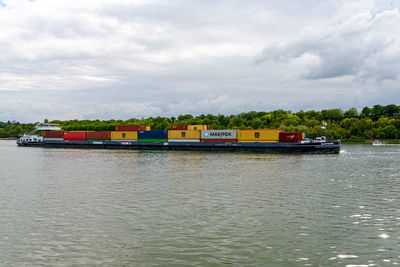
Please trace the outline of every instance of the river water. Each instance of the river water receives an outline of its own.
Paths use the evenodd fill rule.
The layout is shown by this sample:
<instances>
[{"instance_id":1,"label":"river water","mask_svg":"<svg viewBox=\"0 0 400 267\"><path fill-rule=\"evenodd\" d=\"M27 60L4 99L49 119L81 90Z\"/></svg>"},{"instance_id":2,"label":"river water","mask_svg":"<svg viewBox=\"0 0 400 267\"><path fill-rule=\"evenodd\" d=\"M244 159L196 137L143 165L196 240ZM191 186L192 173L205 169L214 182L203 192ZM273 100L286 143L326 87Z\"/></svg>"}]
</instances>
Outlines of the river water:
<instances>
[{"instance_id":1,"label":"river water","mask_svg":"<svg viewBox=\"0 0 400 267\"><path fill-rule=\"evenodd\" d=\"M17 147L14 141L0 141L0 266L219 266L386 266L400 264L400 146L343 145L340 155L296 155L248 153L175 152L24 148Z\"/></svg>"}]
</instances>

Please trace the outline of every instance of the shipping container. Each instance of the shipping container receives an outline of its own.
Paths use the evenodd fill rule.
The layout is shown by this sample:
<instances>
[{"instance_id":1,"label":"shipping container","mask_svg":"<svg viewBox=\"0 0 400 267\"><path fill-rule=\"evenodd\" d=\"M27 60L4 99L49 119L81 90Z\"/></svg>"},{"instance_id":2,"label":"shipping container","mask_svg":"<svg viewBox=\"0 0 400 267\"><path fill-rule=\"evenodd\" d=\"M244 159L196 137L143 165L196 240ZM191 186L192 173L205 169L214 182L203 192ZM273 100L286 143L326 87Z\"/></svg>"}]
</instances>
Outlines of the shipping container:
<instances>
[{"instance_id":1,"label":"shipping container","mask_svg":"<svg viewBox=\"0 0 400 267\"><path fill-rule=\"evenodd\" d=\"M65 139L63 138L43 138L44 141L62 141Z\"/></svg>"},{"instance_id":2,"label":"shipping container","mask_svg":"<svg viewBox=\"0 0 400 267\"><path fill-rule=\"evenodd\" d=\"M88 141L93 140L111 140L111 131L97 131L93 132L87 132L87 133L86 137Z\"/></svg>"},{"instance_id":3,"label":"shipping container","mask_svg":"<svg viewBox=\"0 0 400 267\"><path fill-rule=\"evenodd\" d=\"M168 136L167 131L139 131L138 134L138 139L168 139Z\"/></svg>"},{"instance_id":4,"label":"shipping container","mask_svg":"<svg viewBox=\"0 0 400 267\"><path fill-rule=\"evenodd\" d=\"M209 129L209 126L207 125L188 125L187 131L188 130L205 130Z\"/></svg>"},{"instance_id":5,"label":"shipping container","mask_svg":"<svg viewBox=\"0 0 400 267\"><path fill-rule=\"evenodd\" d=\"M188 130L188 125L172 125L172 130Z\"/></svg>"},{"instance_id":6,"label":"shipping container","mask_svg":"<svg viewBox=\"0 0 400 267\"><path fill-rule=\"evenodd\" d=\"M200 142L200 139L168 139L168 142Z\"/></svg>"},{"instance_id":7,"label":"shipping container","mask_svg":"<svg viewBox=\"0 0 400 267\"><path fill-rule=\"evenodd\" d=\"M201 132L199 131L180 130L169 130L168 133L168 139L200 139Z\"/></svg>"},{"instance_id":8,"label":"shipping container","mask_svg":"<svg viewBox=\"0 0 400 267\"><path fill-rule=\"evenodd\" d=\"M151 126L146 126L146 129L144 130L149 131L151 130Z\"/></svg>"},{"instance_id":9,"label":"shipping container","mask_svg":"<svg viewBox=\"0 0 400 267\"><path fill-rule=\"evenodd\" d=\"M168 140L166 139L138 139L138 142L168 142Z\"/></svg>"},{"instance_id":10,"label":"shipping container","mask_svg":"<svg viewBox=\"0 0 400 267\"><path fill-rule=\"evenodd\" d=\"M143 125L118 125L120 126L115 126L115 131L143 131L147 130L147 126Z\"/></svg>"},{"instance_id":11,"label":"shipping container","mask_svg":"<svg viewBox=\"0 0 400 267\"><path fill-rule=\"evenodd\" d=\"M111 140L116 141L117 141L124 140L122 141L131 140L137 140L138 138L138 132L136 131L112 131L111 134Z\"/></svg>"},{"instance_id":12,"label":"shipping container","mask_svg":"<svg viewBox=\"0 0 400 267\"><path fill-rule=\"evenodd\" d=\"M237 130L202 130L201 133L201 139L237 139Z\"/></svg>"},{"instance_id":13,"label":"shipping container","mask_svg":"<svg viewBox=\"0 0 400 267\"><path fill-rule=\"evenodd\" d=\"M43 138L64 138L64 131L44 131L43 134Z\"/></svg>"},{"instance_id":14,"label":"shipping container","mask_svg":"<svg viewBox=\"0 0 400 267\"><path fill-rule=\"evenodd\" d=\"M237 140L235 139L202 139L201 142L227 142L231 143L233 142L237 142Z\"/></svg>"},{"instance_id":15,"label":"shipping container","mask_svg":"<svg viewBox=\"0 0 400 267\"><path fill-rule=\"evenodd\" d=\"M269 141L275 142L279 141L279 132L281 132L281 130L277 129L261 129L257 130L238 130L237 133L237 138L238 142L247 142L245 141L254 142L260 142L264 141L271 142Z\"/></svg>"},{"instance_id":16,"label":"shipping container","mask_svg":"<svg viewBox=\"0 0 400 267\"><path fill-rule=\"evenodd\" d=\"M86 141L86 136L87 132L85 131L64 131L64 140L67 141Z\"/></svg>"},{"instance_id":17,"label":"shipping container","mask_svg":"<svg viewBox=\"0 0 400 267\"><path fill-rule=\"evenodd\" d=\"M304 133L302 132L280 132L279 135L279 141L282 142L301 142L301 140L303 140Z\"/></svg>"}]
</instances>

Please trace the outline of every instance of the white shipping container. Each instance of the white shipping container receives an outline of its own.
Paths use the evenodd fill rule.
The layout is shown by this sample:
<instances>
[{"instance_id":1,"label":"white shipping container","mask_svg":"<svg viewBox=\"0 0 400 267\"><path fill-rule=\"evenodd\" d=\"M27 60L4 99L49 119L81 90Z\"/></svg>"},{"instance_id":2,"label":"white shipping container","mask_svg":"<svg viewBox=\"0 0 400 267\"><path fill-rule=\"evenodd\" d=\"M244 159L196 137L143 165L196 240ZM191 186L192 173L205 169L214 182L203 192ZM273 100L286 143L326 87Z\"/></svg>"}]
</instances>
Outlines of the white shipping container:
<instances>
[{"instance_id":1,"label":"white shipping container","mask_svg":"<svg viewBox=\"0 0 400 267\"><path fill-rule=\"evenodd\" d=\"M201 139L236 139L237 137L237 130L202 130L201 133Z\"/></svg>"},{"instance_id":2,"label":"white shipping container","mask_svg":"<svg viewBox=\"0 0 400 267\"><path fill-rule=\"evenodd\" d=\"M168 139L168 142L200 142L200 140L198 139Z\"/></svg>"}]
</instances>

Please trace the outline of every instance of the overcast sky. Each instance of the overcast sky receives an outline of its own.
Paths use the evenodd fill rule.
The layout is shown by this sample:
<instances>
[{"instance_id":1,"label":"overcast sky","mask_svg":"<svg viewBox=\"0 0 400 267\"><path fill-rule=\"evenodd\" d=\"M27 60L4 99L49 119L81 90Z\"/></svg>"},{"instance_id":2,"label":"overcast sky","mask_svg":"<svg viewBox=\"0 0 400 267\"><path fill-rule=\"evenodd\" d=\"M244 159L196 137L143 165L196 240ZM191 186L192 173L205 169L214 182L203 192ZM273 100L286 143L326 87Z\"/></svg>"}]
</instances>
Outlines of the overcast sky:
<instances>
[{"instance_id":1,"label":"overcast sky","mask_svg":"<svg viewBox=\"0 0 400 267\"><path fill-rule=\"evenodd\" d=\"M349 0L259 0L245 1L203 0L199 1L125 0L0 0L0 121L14 120L28 122L58 119L122 119L185 114L236 114L253 110L266 111L281 109L296 111L300 110L361 107L377 104L400 104L400 0L353 1Z\"/></svg>"}]
</instances>

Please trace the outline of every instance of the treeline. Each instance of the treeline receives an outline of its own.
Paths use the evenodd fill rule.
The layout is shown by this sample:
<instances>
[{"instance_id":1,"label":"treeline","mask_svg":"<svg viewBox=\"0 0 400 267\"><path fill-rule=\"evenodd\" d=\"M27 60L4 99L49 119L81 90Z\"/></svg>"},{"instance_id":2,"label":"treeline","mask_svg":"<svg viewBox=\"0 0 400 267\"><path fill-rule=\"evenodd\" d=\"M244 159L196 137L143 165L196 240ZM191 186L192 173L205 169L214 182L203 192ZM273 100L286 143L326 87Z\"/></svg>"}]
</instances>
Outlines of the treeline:
<instances>
[{"instance_id":1,"label":"treeline","mask_svg":"<svg viewBox=\"0 0 400 267\"><path fill-rule=\"evenodd\" d=\"M327 124L326 134L329 138L338 139L396 139L400 138L400 106L392 104L386 106L376 105L371 108L365 106L360 113L356 108L351 108L346 111L339 109L301 111L294 113L290 111L281 110L277 110L269 112L260 112L252 111L235 115L207 115L193 116L189 114L169 118L165 117L152 117L144 119L114 120L100 121L102 120L79 120L59 121L57 120L49 122L60 124L63 130L91 130L95 131L114 130L115 125L138 124L150 125L152 130L170 130L172 125L177 125L181 124L185 125L206 124L211 126L211 129L265 129L278 128L287 131L298 131L305 132L307 137L315 137L325 135L325 130L321 127L325 121ZM21 124L15 125L2 123L0 126L0 137L4 137L20 135L33 128L33 124Z\"/></svg>"},{"instance_id":2,"label":"treeline","mask_svg":"<svg viewBox=\"0 0 400 267\"><path fill-rule=\"evenodd\" d=\"M24 124L22 124L18 122L13 122L7 121L9 122L0 122L0 138L9 138L11 137L16 138L22 135L26 132L30 132L34 130L34 123Z\"/></svg>"}]
</instances>

